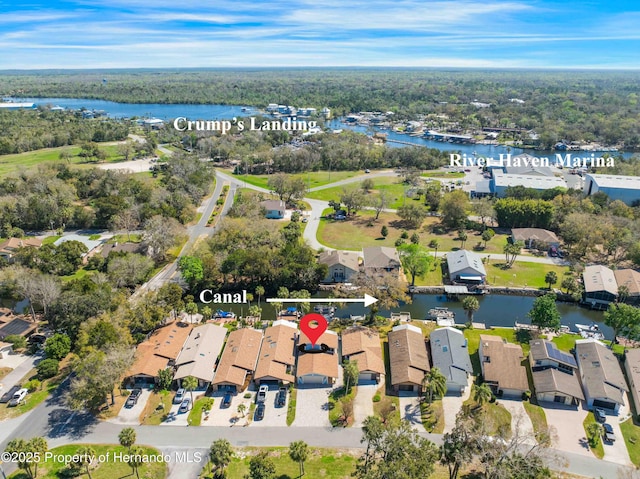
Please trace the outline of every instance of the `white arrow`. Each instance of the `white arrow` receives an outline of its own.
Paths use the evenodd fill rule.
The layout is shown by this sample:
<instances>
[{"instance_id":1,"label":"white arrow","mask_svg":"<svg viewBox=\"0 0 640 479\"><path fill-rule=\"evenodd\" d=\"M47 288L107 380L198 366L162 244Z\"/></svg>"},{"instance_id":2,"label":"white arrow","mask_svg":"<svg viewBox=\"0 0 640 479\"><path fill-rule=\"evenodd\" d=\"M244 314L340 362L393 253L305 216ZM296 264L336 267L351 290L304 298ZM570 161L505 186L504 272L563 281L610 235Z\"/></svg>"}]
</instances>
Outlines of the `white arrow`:
<instances>
[{"instance_id":1,"label":"white arrow","mask_svg":"<svg viewBox=\"0 0 640 479\"><path fill-rule=\"evenodd\" d=\"M363 298L269 298L265 300L269 303L337 303L335 302L344 303L363 303L366 308L379 300L365 293Z\"/></svg>"}]
</instances>

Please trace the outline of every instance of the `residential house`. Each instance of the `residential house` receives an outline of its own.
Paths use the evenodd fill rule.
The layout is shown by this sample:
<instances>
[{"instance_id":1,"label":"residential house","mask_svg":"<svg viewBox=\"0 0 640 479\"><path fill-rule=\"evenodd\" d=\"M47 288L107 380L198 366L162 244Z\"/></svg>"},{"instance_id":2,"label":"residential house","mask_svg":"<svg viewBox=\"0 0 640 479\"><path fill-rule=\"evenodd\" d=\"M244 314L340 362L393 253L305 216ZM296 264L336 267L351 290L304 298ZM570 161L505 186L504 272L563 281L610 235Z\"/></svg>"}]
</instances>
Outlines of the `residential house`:
<instances>
[{"instance_id":1,"label":"residential house","mask_svg":"<svg viewBox=\"0 0 640 479\"><path fill-rule=\"evenodd\" d=\"M451 283L458 283L481 284L485 283L486 279L486 271L484 265L480 256L472 251L464 250L460 250L447 253L447 264Z\"/></svg>"},{"instance_id":2,"label":"residential house","mask_svg":"<svg viewBox=\"0 0 640 479\"><path fill-rule=\"evenodd\" d=\"M192 329L180 352L176 360L176 372L173 378L181 385L183 379L189 376L195 377L198 381L198 389L202 390L206 390L212 382L217 361L223 348L228 329L211 323L208 323Z\"/></svg>"},{"instance_id":3,"label":"residential house","mask_svg":"<svg viewBox=\"0 0 640 479\"><path fill-rule=\"evenodd\" d=\"M636 306L640 306L640 272L630 269L616 269L614 274L618 288L620 299L629 304ZM620 288L624 286L626 289L625 297L624 298Z\"/></svg>"},{"instance_id":4,"label":"residential house","mask_svg":"<svg viewBox=\"0 0 640 479\"><path fill-rule=\"evenodd\" d=\"M25 318L17 317L0 326L0 341L9 336L18 335L27 338L33 334L38 329L38 324L35 322Z\"/></svg>"},{"instance_id":5,"label":"residential house","mask_svg":"<svg viewBox=\"0 0 640 479\"><path fill-rule=\"evenodd\" d=\"M358 383L368 383L374 381L378 383L385 372L380 339L378 332L368 328L362 327L355 327L345 330L342 334L342 360L357 361L359 372Z\"/></svg>"},{"instance_id":6,"label":"residential house","mask_svg":"<svg viewBox=\"0 0 640 479\"><path fill-rule=\"evenodd\" d=\"M597 174L589 174L584 175L585 178L583 192L589 196L599 192L603 192L612 200L619 200L630 206L634 205L636 202L640 201L640 176L634 176L611 175Z\"/></svg>"},{"instance_id":7,"label":"residential house","mask_svg":"<svg viewBox=\"0 0 640 479\"><path fill-rule=\"evenodd\" d=\"M333 385L338 378L339 374L338 353L339 337L334 331L326 330L313 346L310 340L303 332L298 337L297 382L301 385Z\"/></svg>"},{"instance_id":8,"label":"residential house","mask_svg":"<svg viewBox=\"0 0 640 479\"><path fill-rule=\"evenodd\" d=\"M0 341L0 359L2 359L8 357L13 351L13 345L10 343L8 343Z\"/></svg>"},{"instance_id":9,"label":"residential house","mask_svg":"<svg viewBox=\"0 0 640 479\"><path fill-rule=\"evenodd\" d=\"M467 341L462 332L452 327L445 327L433 331L430 336L430 343L432 362L432 368L438 367L442 373L447 379L447 393L454 394L463 394L468 385L468 378L473 372L472 366L467 346Z\"/></svg>"},{"instance_id":10,"label":"residential house","mask_svg":"<svg viewBox=\"0 0 640 479\"><path fill-rule=\"evenodd\" d=\"M54 246L58 246L63 243L69 241L77 241L83 244L87 248L87 252L82 255L83 261L85 264L87 260L97 252L99 247L103 244L104 240L101 239L95 240L90 239L89 236L85 236L76 234L69 234L63 236L54 242Z\"/></svg>"},{"instance_id":11,"label":"residential house","mask_svg":"<svg viewBox=\"0 0 640 479\"><path fill-rule=\"evenodd\" d=\"M100 254L103 258L107 258L110 253L139 253L142 249L141 243L125 242L120 243L116 242L114 243L108 243L104 244L100 252Z\"/></svg>"},{"instance_id":12,"label":"residential house","mask_svg":"<svg viewBox=\"0 0 640 479\"><path fill-rule=\"evenodd\" d=\"M640 415L640 349L626 349L624 358L625 362L625 370L628 384L630 388L631 396L637 416Z\"/></svg>"},{"instance_id":13,"label":"residential house","mask_svg":"<svg viewBox=\"0 0 640 479\"><path fill-rule=\"evenodd\" d=\"M408 324L404 324L395 327L388 334L388 345L390 366L391 384L394 391L420 392L425 373L430 370L430 366L424 337L421 329Z\"/></svg>"},{"instance_id":14,"label":"residential house","mask_svg":"<svg viewBox=\"0 0 640 479\"><path fill-rule=\"evenodd\" d=\"M538 228L514 228L511 230L513 242L520 241L524 242L526 248L530 249L535 246L543 245L547 248L554 247L559 249L560 241L556 234L549 230Z\"/></svg>"},{"instance_id":15,"label":"residential house","mask_svg":"<svg viewBox=\"0 0 640 479\"><path fill-rule=\"evenodd\" d=\"M356 252L350 251L332 250L322 252L319 256L318 263L328 265L328 273L322 282L329 283L333 283L350 282L353 277L359 272L359 256Z\"/></svg>"},{"instance_id":16,"label":"residential house","mask_svg":"<svg viewBox=\"0 0 640 479\"><path fill-rule=\"evenodd\" d=\"M612 351L599 341L592 338L576 340L576 354L577 362L588 408L598 407L611 410L617 414L625 402L625 394L629 389L619 364Z\"/></svg>"},{"instance_id":17,"label":"residential house","mask_svg":"<svg viewBox=\"0 0 640 479\"><path fill-rule=\"evenodd\" d=\"M286 206L284 200L266 200L259 203L265 210L265 217L269 219L280 219L284 218L286 210Z\"/></svg>"},{"instance_id":18,"label":"residential house","mask_svg":"<svg viewBox=\"0 0 640 479\"><path fill-rule=\"evenodd\" d=\"M523 393L529 390L526 368L521 364L524 358L522 347L519 345L508 343L503 337L490 335L480 335L479 354L483 378L497 396L512 397L522 397Z\"/></svg>"},{"instance_id":19,"label":"residential house","mask_svg":"<svg viewBox=\"0 0 640 479\"><path fill-rule=\"evenodd\" d=\"M42 240L34 237L18 238L12 237L0 243L0 256L11 263L15 254L18 249L23 247L40 248L42 244Z\"/></svg>"},{"instance_id":20,"label":"residential house","mask_svg":"<svg viewBox=\"0 0 640 479\"><path fill-rule=\"evenodd\" d=\"M235 392L244 390L249 382L248 378L255 370L262 342L263 335L263 331L250 328L241 328L230 333L223 352L213 378L212 385L214 391L221 390L227 390Z\"/></svg>"},{"instance_id":21,"label":"residential house","mask_svg":"<svg viewBox=\"0 0 640 479\"><path fill-rule=\"evenodd\" d=\"M530 352L529 359L537 401L542 402L552 402L576 406L585 398L580 384L577 364L573 356L559 350L553 342L541 339L530 340Z\"/></svg>"},{"instance_id":22,"label":"residential house","mask_svg":"<svg viewBox=\"0 0 640 479\"><path fill-rule=\"evenodd\" d=\"M147 339L138 345L134 362L126 374L126 381L134 385L143 385L154 384L157 379L159 370L163 370L169 367L173 368L176 360L192 328L189 324L178 322L172 322L157 329L151 333Z\"/></svg>"},{"instance_id":23,"label":"residential house","mask_svg":"<svg viewBox=\"0 0 640 479\"><path fill-rule=\"evenodd\" d=\"M273 324L264 331L264 336L253 378L254 382L258 385L265 384L288 384L294 382L295 357L296 343L298 332L298 328L296 323L284 320L276 320Z\"/></svg>"},{"instance_id":24,"label":"residential house","mask_svg":"<svg viewBox=\"0 0 640 479\"><path fill-rule=\"evenodd\" d=\"M398 252L395 248L387 247L371 247L363 248L363 264L365 273L369 275L374 274L379 274L387 272L399 275L400 273L401 264Z\"/></svg>"},{"instance_id":25,"label":"residential house","mask_svg":"<svg viewBox=\"0 0 640 479\"><path fill-rule=\"evenodd\" d=\"M593 309L604 310L608 308L609 304L617 299L618 291L618 285L613 271L608 267L600 265L585 266L582 277L585 291L584 293L583 302L588 305Z\"/></svg>"}]
</instances>

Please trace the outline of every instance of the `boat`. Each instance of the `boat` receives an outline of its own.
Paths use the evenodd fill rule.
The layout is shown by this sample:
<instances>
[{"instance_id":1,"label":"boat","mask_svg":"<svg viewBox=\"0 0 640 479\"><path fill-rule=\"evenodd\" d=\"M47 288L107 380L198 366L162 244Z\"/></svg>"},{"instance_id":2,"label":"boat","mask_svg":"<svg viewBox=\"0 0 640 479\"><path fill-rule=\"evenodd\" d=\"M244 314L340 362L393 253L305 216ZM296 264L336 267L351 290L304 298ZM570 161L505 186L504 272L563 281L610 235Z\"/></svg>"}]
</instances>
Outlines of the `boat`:
<instances>
[{"instance_id":1,"label":"boat","mask_svg":"<svg viewBox=\"0 0 640 479\"><path fill-rule=\"evenodd\" d=\"M297 318L300 318L301 314L295 307L287 307L287 308L279 312L278 316L283 317L289 317L293 316Z\"/></svg>"},{"instance_id":2,"label":"boat","mask_svg":"<svg viewBox=\"0 0 640 479\"><path fill-rule=\"evenodd\" d=\"M453 318L436 318L436 322L437 326L442 327L455 327L455 319Z\"/></svg>"},{"instance_id":3,"label":"boat","mask_svg":"<svg viewBox=\"0 0 640 479\"><path fill-rule=\"evenodd\" d=\"M580 336L585 339L590 339L588 338L599 340L604 340L604 334L598 331L587 331L583 330L581 331L580 332Z\"/></svg>"},{"instance_id":4,"label":"boat","mask_svg":"<svg viewBox=\"0 0 640 479\"><path fill-rule=\"evenodd\" d=\"M333 319L335 314L336 308L332 306L324 305L318 305L314 307L314 312L322 315L323 316L329 321Z\"/></svg>"},{"instance_id":5,"label":"boat","mask_svg":"<svg viewBox=\"0 0 640 479\"><path fill-rule=\"evenodd\" d=\"M598 325L599 324L593 323L591 325L577 324L575 324L575 326L579 332L585 331L586 332L600 332L600 329Z\"/></svg>"},{"instance_id":6,"label":"boat","mask_svg":"<svg viewBox=\"0 0 640 479\"><path fill-rule=\"evenodd\" d=\"M223 310L218 310L214 313L213 318L216 319L235 319L236 317L235 313L231 312L221 311Z\"/></svg>"},{"instance_id":7,"label":"boat","mask_svg":"<svg viewBox=\"0 0 640 479\"><path fill-rule=\"evenodd\" d=\"M434 319L454 319L456 314L445 307L434 307L428 311L429 318Z\"/></svg>"}]
</instances>

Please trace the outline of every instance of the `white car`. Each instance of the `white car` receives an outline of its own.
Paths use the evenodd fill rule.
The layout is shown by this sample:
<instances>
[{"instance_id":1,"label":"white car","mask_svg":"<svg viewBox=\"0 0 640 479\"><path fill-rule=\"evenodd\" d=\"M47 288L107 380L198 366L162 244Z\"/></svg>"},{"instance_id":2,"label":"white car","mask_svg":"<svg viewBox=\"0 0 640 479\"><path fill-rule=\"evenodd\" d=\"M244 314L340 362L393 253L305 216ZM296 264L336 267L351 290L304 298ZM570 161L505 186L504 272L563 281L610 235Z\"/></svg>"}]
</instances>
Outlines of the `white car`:
<instances>
[{"instance_id":1,"label":"white car","mask_svg":"<svg viewBox=\"0 0 640 479\"><path fill-rule=\"evenodd\" d=\"M15 393L11 399L8 404L8 406L13 407L17 406L23 402L28 392L27 388L22 388Z\"/></svg>"}]
</instances>

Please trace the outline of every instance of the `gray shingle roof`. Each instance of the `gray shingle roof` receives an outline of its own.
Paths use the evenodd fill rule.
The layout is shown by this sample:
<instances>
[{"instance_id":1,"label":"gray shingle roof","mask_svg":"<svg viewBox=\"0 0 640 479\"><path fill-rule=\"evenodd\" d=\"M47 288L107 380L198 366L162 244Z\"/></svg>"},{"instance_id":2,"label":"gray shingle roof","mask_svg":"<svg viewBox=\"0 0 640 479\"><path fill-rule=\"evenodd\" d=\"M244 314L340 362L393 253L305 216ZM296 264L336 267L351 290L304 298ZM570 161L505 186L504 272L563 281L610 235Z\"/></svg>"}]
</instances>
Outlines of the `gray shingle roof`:
<instances>
[{"instance_id":1,"label":"gray shingle roof","mask_svg":"<svg viewBox=\"0 0 640 479\"><path fill-rule=\"evenodd\" d=\"M473 370L467 346L467 341L460 330L449 327L434 330L430 336L430 342L433 367L438 367L445 377L447 377L448 382L463 386L467 386L467 373L471 374Z\"/></svg>"},{"instance_id":2,"label":"gray shingle roof","mask_svg":"<svg viewBox=\"0 0 640 479\"><path fill-rule=\"evenodd\" d=\"M603 344L596 340L590 339L576 341L576 354L578 358L578 362L584 388L590 398L605 398L623 405L624 397L623 391L628 391L628 387L618 361L611 351Z\"/></svg>"}]
</instances>

